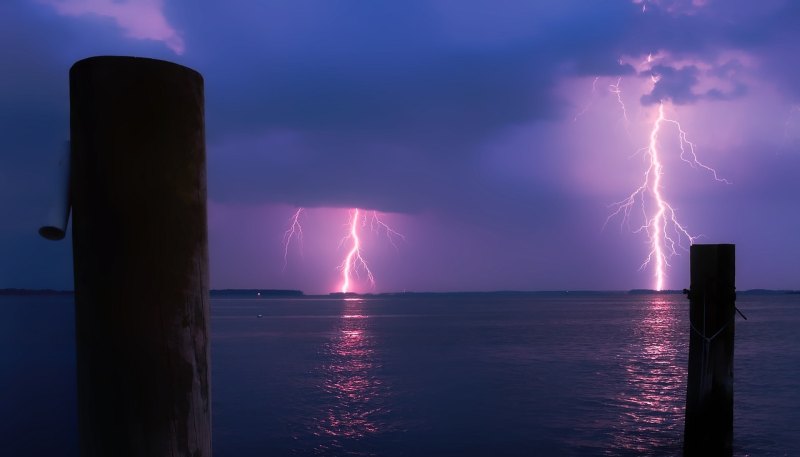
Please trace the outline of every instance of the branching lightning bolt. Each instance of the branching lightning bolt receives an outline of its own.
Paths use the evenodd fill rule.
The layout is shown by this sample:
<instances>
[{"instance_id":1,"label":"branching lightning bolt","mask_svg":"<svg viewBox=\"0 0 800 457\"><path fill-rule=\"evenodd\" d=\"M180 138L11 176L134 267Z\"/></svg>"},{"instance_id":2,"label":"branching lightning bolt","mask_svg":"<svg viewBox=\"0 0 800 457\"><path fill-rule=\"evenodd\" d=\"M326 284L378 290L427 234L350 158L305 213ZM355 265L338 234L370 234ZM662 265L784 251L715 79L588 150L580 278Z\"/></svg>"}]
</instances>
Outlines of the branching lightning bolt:
<instances>
[{"instance_id":1,"label":"branching lightning bolt","mask_svg":"<svg viewBox=\"0 0 800 457\"><path fill-rule=\"evenodd\" d=\"M629 120L626 107L622 99L622 92L620 88L620 84L622 80L621 76L615 84L609 84L609 91L614 94L615 94L619 105L620 105L626 125L626 130Z\"/></svg>"},{"instance_id":2,"label":"branching lightning bolt","mask_svg":"<svg viewBox=\"0 0 800 457\"><path fill-rule=\"evenodd\" d=\"M361 240L359 236L359 209L355 208L350 211L350 218L348 224L348 234L341 240L340 246L350 241L351 246L339 268L342 273L342 282L340 288L341 293L346 293L350 291L352 277L362 270L366 273L371 285L375 284L374 277L367 263L364 259L361 253Z\"/></svg>"},{"instance_id":3,"label":"branching lightning bolt","mask_svg":"<svg viewBox=\"0 0 800 457\"><path fill-rule=\"evenodd\" d=\"M371 229L375 232L383 231L391 245L396 249L399 249L395 241L398 240L407 241L404 235L398 232L382 221L379 217L377 211L372 211L371 215L370 220Z\"/></svg>"},{"instance_id":4,"label":"branching lightning bolt","mask_svg":"<svg viewBox=\"0 0 800 457\"><path fill-rule=\"evenodd\" d=\"M621 109L626 131L628 131L628 126L630 122L625 104L622 98L622 91L620 85L622 81L622 77L619 77L614 84L609 84L608 89L609 92L615 95L617 101ZM575 122L582 116L587 113L594 103L594 99L597 92L597 84L600 78L599 75L593 79L592 85L591 96L589 100L579 112L574 115L573 122Z\"/></svg>"},{"instance_id":5,"label":"branching lightning bolt","mask_svg":"<svg viewBox=\"0 0 800 457\"><path fill-rule=\"evenodd\" d=\"M338 268L341 272L341 282L339 289L343 294L351 291L354 278L358 277L360 273L365 273L373 288L375 284L374 276L368 264L362 254L362 244L361 231L366 228L368 220L371 230L377 234L384 234L392 246L397 249L397 240L406 241L405 236L392 228L381 219L377 211L368 212L355 208L349 211L348 228L347 233L339 242L339 248L346 244L350 246L345 257ZM289 219L289 225L283 235L284 259L284 271L287 265L290 246L293 242L299 243L302 254L303 230L300 219L306 209L299 207Z\"/></svg>"},{"instance_id":6,"label":"branching lightning bolt","mask_svg":"<svg viewBox=\"0 0 800 457\"><path fill-rule=\"evenodd\" d=\"M654 122L650 132L648 146L642 149L648 162L648 167L644 174L644 182L626 198L611 205L614 210L607 218L606 223L613 217L622 214L622 224L629 220L631 213L639 202L645 223L634 232L646 232L651 249L640 268L644 269L653 262L655 271L655 289L661 291L664 286L669 257L678 254L676 247L687 248L682 244L685 238L691 245L697 237L691 235L683 224L679 222L674 208L667 202L662 193L663 188L662 177L664 172L658 145L659 135L664 124L673 124L677 130L680 148L680 159L695 168L701 168L711 173L716 181L728 183L725 179L719 178L716 171L698 160L694 144L687 139L687 134L677 121L665 117L663 101L658 108L658 117ZM649 216L646 199L649 195L654 203L655 212Z\"/></svg>"},{"instance_id":7,"label":"branching lightning bolt","mask_svg":"<svg viewBox=\"0 0 800 457\"><path fill-rule=\"evenodd\" d=\"M288 255L289 247L292 241L295 240L299 243L301 255L302 255L302 249L303 233L299 218L305 209L299 207L289 220L290 221L289 228L284 233L283 239L284 251L284 260L283 271L287 267L288 261Z\"/></svg>"},{"instance_id":8,"label":"branching lightning bolt","mask_svg":"<svg viewBox=\"0 0 800 457\"><path fill-rule=\"evenodd\" d=\"M350 291L353 278L358 276L360 271L365 273L372 287L376 284L374 276L362 254L361 239L358 230L366 227L368 217L371 230L377 233L383 232L393 247L397 248L396 240L405 241L405 236L395 230L380 219L377 211L371 211L369 217L361 214L361 210L355 208L350 210L350 217L347 225L349 233L340 241L340 246L350 242L350 248L339 267L342 276L340 290L343 294Z\"/></svg>"},{"instance_id":9,"label":"branching lightning bolt","mask_svg":"<svg viewBox=\"0 0 800 457\"><path fill-rule=\"evenodd\" d=\"M592 85L591 96L589 100L585 106L577 113L575 115L572 122L575 122L590 109L593 103L597 88L597 83L600 77L598 76L594 78Z\"/></svg>"}]
</instances>

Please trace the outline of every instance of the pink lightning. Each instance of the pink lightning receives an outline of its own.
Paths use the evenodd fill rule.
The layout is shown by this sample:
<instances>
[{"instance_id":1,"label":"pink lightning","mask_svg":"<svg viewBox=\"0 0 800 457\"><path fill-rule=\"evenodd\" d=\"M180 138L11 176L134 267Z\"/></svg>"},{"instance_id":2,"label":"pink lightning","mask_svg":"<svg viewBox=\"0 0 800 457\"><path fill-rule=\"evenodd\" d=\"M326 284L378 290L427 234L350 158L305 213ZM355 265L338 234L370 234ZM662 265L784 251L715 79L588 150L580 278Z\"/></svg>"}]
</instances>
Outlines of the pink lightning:
<instances>
[{"instance_id":1,"label":"pink lightning","mask_svg":"<svg viewBox=\"0 0 800 457\"><path fill-rule=\"evenodd\" d=\"M572 122L575 122L591 108L593 101L595 95L597 90L597 83L600 77L598 76L594 78L592 85L592 89L591 94L592 96L587 104L577 113L575 115Z\"/></svg>"},{"instance_id":2,"label":"pink lightning","mask_svg":"<svg viewBox=\"0 0 800 457\"><path fill-rule=\"evenodd\" d=\"M357 275L359 269L365 271L371 284L374 286L374 277L366 262L361 254L361 241L359 235L359 209L355 208L350 211L350 218L348 223L349 229L349 233L342 239L341 244L350 241L352 245L340 267L342 274L342 282L340 288L341 293L346 293L350 291L352 275Z\"/></svg>"},{"instance_id":3,"label":"pink lightning","mask_svg":"<svg viewBox=\"0 0 800 457\"><path fill-rule=\"evenodd\" d=\"M289 247L293 239L296 239L300 246L302 256L302 243L303 231L299 219L304 209L299 207L289 220L290 220L289 228L284 233L283 239L284 251L284 260L283 271L286 267L288 262L288 255Z\"/></svg>"},{"instance_id":4,"label":"pink lightning","mask_svg":"<svg viewBox=\"0 0 800 457\"><path fill-rule=\"evenodd\" d=\"M629 120L626 107L622 99L622 92L620 86L622 79L620 76L615 84L609 84L609 91L614 94L615 94L619 105L620 105L623 115L626 125L625 123L626 130Z\"/></svg>"},{"instance_id":5,"label":"pink lightning","mask_svg":"<svg viewBox=\"0 0 800 457\"><path fill-rule=\"evenodd\" d=\"M370 219L370 223L372 231L377 232L383 230L386 235L386 237L392 246L396 249L399 249L395 241L398 240L407 241L404 235L398 232L382 221L379 217L377 211L372 211Z\"/></svg>"},{"instance_id":6,"label":"pink lightning","mask_svg":"<svg viewBox=\"0 0 800 457\"><path fill-rule=\"evenodd\" d=\"M365 273L370 283L374 288L375 282L373 274L362 254L362 240L360 231L366 227L369 219L370 230L378 234L383 233L392 246L397 249L397 240L406 241L405 236L392 228L381 219L377 211L366 212L356 208L350 210L347 235L341 239L339 246L346 245L350 246L344 259L338 268L341 272L342 281L339 290L344 293L352 291L352 283L359 273ZM295 242L299 243L302 256L303 228L299 220L304 212L305 208L298 208L289 219L288 227L283 235L284 271L288 262L288 256L291 243Z\"/></svg>"},{"instance_id":7,"label":"pink lightning","mask_svg":"<svg viewBox=\"0 0 800 457\"><path fill-rule=\"evenodd\" d=\"M662 101L658 108L658 115L651 128L648 147L641 149L650 163L644 175L644 182L625 199L611 205L615 209L606 222L618 214L623 213L623 222L629 219L630 213L638 201L641 207L645 222L636 232L646 232L651 248L641 268L645 268L652 262L655 266L655 290L663 290L666 274L666 269L669 265L668 258L677 254L676 246L686 249L681 240L686 239L691 244L696 240L678 220L674 208L667 202L662 193L663 187L662 181L663 167L658 146L659 135L665 123L674 125L677 130L680 148L680 158L691 166L701 168L711 173L716 181L728 183L727 180L719 178L715 170L700 162L696 156L694 144L687 139L687 134L677 121L666 118ZM655 214L648 216L645 200L648 194L655 205Z\"/></svg>"},{"instance_id":8,"label":"pink lightning","mask_svg":"<svg viewBox=\"0 0 800 457\"><path fill-rule=\"evenodd\" d=\"M351 246L339 268L341 270L342 278L340 291L344 293L351 291L351 284L354 276L358 276L359 271L365 272L369 280L370 284L374 287L375 283L374 276L362 254L361 239L359 235L359 228L363 229L366 225L367 219L367 215L361 215L361 211L356 207L350 211L350 218L348 224L348 234L341 240L340 245L350 242ZM396 240L400 240L405 241L405 236L393 229L379 218L377 211L372 211L369 217L370 225L371 230L375 232L383 231L391 244L397 249Z\"/></svg>"}]
</instances>

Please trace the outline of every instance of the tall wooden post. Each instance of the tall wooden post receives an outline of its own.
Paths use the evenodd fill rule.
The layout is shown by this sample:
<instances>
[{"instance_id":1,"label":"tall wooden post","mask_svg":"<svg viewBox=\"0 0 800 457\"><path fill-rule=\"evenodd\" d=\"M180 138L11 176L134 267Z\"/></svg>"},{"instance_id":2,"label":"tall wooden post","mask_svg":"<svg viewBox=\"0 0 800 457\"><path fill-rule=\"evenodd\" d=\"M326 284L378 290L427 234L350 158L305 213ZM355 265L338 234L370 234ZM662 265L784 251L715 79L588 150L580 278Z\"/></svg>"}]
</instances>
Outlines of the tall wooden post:
<instances>
[{"instance_id":1,"label":"tall wooden post","mask_svg":"<svg viewBox=\"0 0 800 457\"><path fill-rule=\"evenodd\" d=\"M691 287L689 292L690 306L690 340L684 438L684 456L731 456L733 436L733 361L735 318L735 244L702 245L694 244L690 249Z\"/></svg>"},{"instance_id":2,"label":"tall wooden post","mask_svg":"<svg viewBox=\"0 0 800 457\"><path fill-rule=\"evenodd\" d=\"M170 62L131 57L94 57L77 62L70 70L73 232L77 351L79 442L81 456L151 457L172 456L211 456L211 443L208 328L208 273L203 79L199 73Z\"/></svg>"}]
</instances>

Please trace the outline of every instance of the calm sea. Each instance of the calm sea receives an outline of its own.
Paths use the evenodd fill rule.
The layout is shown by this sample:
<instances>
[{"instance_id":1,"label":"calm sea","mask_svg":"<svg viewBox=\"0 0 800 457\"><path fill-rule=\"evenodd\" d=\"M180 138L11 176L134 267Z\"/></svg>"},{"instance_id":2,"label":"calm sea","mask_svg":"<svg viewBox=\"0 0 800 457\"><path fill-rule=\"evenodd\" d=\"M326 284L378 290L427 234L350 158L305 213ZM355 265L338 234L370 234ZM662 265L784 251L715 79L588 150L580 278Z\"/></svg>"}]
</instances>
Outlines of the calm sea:
<instances>
[{"instance_id":1,"label":"calm sea","mask_svg":"<svg viewBox=\"0 0 800 457\"><path fill-rule=\"evenodd\" d=\"M232 298L212 299L212 370L214 453L216 457L282 456L604 456L681 455L688 338L688 301L681 295L603 294L449 295L355 299L311 298L289 299ZM77 455L73 312L71 297L0 297L0 456ZM735 376L735 456L794 456L800 453L800 295L740 296L736 304L749 318L736 323Z\"/></svg>"}]
</instances>

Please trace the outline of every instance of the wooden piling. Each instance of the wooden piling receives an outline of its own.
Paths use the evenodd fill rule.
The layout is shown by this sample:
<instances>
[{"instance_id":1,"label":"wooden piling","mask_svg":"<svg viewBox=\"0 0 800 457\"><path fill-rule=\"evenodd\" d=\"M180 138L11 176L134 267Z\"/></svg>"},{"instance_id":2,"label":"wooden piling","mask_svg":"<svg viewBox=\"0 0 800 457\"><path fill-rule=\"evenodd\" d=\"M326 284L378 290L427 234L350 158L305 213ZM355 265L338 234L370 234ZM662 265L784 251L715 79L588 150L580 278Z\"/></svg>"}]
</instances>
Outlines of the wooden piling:
<instances>
[{"instance_id":1,"label":"wooden piling","mask_svg":"<svg viewBox=\"0 0 800 457\"><path fill-rule=\"evenodd\" d=\"M211 456L211 431L208 329L208 273L203 78L195 71L170 62L130 57L94 57L77 62L70 70L73 232L77 351L79 442L81 457Z\"/></svg>"},{"instance_id":2,"label":"wooden piling","mask_svg":"<svg viewBox=\"0 0 800 457\"><path fill-rule=\"evenodd\" d=\"M694 244L690 249L691 285L689 292L690 306L690 340L684 438L684 456L731 456L733 436L733 361L735 318L735 244L702 245Z\"/></svg>"}]
</instances>

